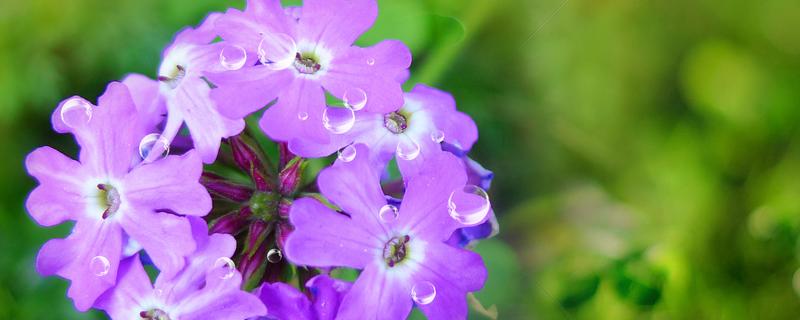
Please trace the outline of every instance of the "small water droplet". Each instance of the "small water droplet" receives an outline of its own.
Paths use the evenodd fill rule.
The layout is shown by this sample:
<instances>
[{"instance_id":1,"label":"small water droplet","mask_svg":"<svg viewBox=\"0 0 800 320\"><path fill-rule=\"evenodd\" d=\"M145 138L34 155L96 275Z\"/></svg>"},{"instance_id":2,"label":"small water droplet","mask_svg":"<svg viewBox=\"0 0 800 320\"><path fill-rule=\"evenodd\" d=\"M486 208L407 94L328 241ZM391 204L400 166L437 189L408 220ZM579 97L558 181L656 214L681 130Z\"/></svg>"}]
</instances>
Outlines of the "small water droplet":
<instances>
[{"instance_id":1,"label":"small water droplet","mask_svg":"<svg viewBox=\"0 0 800 320\"><path fill-rule=\"evenodd\" d=\"M327 107L324 111L322 117L324 127L329 131L335 134L342 134L348 132L355 125L355 112L349 108L345 108Z\"/></svg>"},{"instance_id":2,"label":"small water droplet","mask_svg":"<svg viewBox=\"0 0 800 320\"><path fill-rule=\"evenodd\" d=\"M368 58L366 61L367 65L372 66L375 64L375 59L373 58Z\"/></svg>"},{"instance_id":3,"label":"small water droplet","mask_svg":"<svg viewBox=\"0 0 800 320\"><path fill-rule=\"evenodd\" d=\"M485 220L491 208L489 197L485 190L475 185L468 185L452 192L448 200L448 210L451 217L464 225L471 226L479 224Z\"/></svg>"},{"instance_id":4,"label":"small water droplet","mask_svg":"<svg viewBox=\"0 0 800 320\"><path fill-rule=\"evenodd\" d=\"M352 88L346 90L343 95L343 101L346 106L354 110L354 111L358 111L364 108L367 102L367 96L366 92L362 89L358 88Z\"/></svg>"},{"instance_id":5,"label":"small water droplet","mask_svg":"<svg viewBox=\"0 0 800 320\"><path fill-rule=\"evenodd\" d=\"M159 288L155 288L154 291L154 295L159 298L163 296L164 292L163 289Z\"/></svg>"},{"instance_id":6,"label":"small water droplet","mask_svg":"<svg viewBox=\"0 0 800 320\"><path fill-rule=\"evenodd\" d=\"M411 139L406 137L401 139L398 143L396 149L396 154L398 158L405 160L414 160L419 156L420 152L420 146L416 142Z\"/></svg>"},{"instance_id":7,"label":"small water droplet","mask_svg":"<svg viewBox=\"0 0 800 320\"><path fill-rule=\"evenodd\" d=\"M87 101L79 97L75 97L64 102L61 108L60 114L62 122L68 127L75 128L88 124L92 118L93 110L93 106Z\"/></svg>"},{"instance_id":8,"label":"small water droplet","mask_svg":"<svg viewBox=\"0 0 800 320\"><path fill-rule=\"evenodd\" d=\"M221 279L230 279L234 274L236 270L234 262L230 258L226 257L220 257L215 261L214 266L215 269L222 268L223 270L220 276Z\"/></svg>"},{"instance_id":9,"label":"small water droplet","mask_svg":"<svg viewBox=\"0 0 800 320\"><path fill-rule=\"evenodd\" d=\"M259 60L262 64L266 65L270 68L276 70L281 70L289 67L294 63L297 52L297 46L293 38L286 34L282 33L273 33L264 35L257 49Z\"/></svg>"},{"instance_id":10,"label":"small water droplet","mask_svg":"<svg viewBox=\"0 0 800 320\"><path fill-rule=\"evenodd\" d=\"M443 140L444 142L444 132L440 130L434 130L431 134L431 139L436 143L441 143Z\"/></svg>"},{"instance_id":11,"label":"small water droplet","mask_svg":"<svg viewBox=\"0 0 800 320\"><path fill-rule=\"evenodd\" d=\"M338 155L338 159L344 162L350 162L355 159L357 153L356 148L352 145L348 145L339 151Z\"/></svg>"},{"instance_id":12,"label":"small water droplet","mask_svg":"<svg viewBox=\"0 0 800 320\"><path fill-rule=\"evenodd\" d=\"M106 257L102 256L96 256L91 259L90 264L90 269L92 273L96 276L100 277L104 276L109 273L110 267L110 262Z\"/></svg>"},{"instance_id":13,"label":"small water droplet","mask_svg":"<svg viewBox=\"0 0 800 320\"><path fill-rule=\"evenodd\" d=\"M423 281L414 285L411 290L411 297L417 304L422 305L426 305L431 303L435 298L436 294L436 290L435 286L431 283L427 281Z\"/></svg>"},{"instance_id":14,"label":"small water droplet","mask_svg":"<svg viewBox=\"0 0 800 320\"><path fill-rule=\"evenodd\" d=\"M282 253L279 249L275 248L268 250L267 257L267 261L271 263L277 263L281 261L282 257Z\"/></svg>"},{"instance_id":15,"label":"small water droplet","mask_svg":"<svg viewBox=\"0 0 800 320\"><path fill-rule=\"evenodd\" d=\"M298 119L302 121L303 121L307 120L309 116L307 112L302 112L302 111L298 113Z\"/></svg>"},{"instance_id":16,"label":"small water droplet","mask_svg":"<svg viewBox=\"0 0 800 320\"><path fill-rule=\"evenodd\" d=\"M220 58L220 63L225 69L230 70L236 70L241 69L244 65L247 59L247 54L244 48L240 46L236 45L227 45L220 51L219 60Z\"/></svg>"},{"instance_id":17,"label":"small water droplet","mask_svg":"<svg viewBox=\"0 0 800 320\"><path fill-rule=\"evenodd\" d=\"M397 206L392 205L388 204L381 207L381 208L379 212L379 217L382 221L386 223L390 223L396 221L399 215Z\"/></svg>"},{"instance_id":18,"label":"small water droplet","mask_svg":"<svg viewBox=\"0 0 800 320\"><path fill-rule=\"evenodd\" d=\"M169 154L170 144L168 140L159 134L155 133L146 135L140 142L139 147L139 154L142 159L147 159L149 162L164 158ZM156 157L148 158L151 153L153 152L159 156Z\"/></svg>"}]
</instances>

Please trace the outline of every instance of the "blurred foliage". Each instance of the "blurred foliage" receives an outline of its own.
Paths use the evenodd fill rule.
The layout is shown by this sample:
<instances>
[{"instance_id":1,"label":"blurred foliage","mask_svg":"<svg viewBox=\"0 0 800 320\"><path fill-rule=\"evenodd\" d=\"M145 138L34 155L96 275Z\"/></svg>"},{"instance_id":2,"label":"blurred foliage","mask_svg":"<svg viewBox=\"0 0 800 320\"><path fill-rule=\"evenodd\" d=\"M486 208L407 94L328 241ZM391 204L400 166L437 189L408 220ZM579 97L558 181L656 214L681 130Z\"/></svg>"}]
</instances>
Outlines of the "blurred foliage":
<instances>
[{"instance_id":1,"label":"blurred foliage","mask_svg":"<svg viewBox=\"0 0 800 320\"><path fill-rule=\"evenodd\" d=\"M484 256L490 277L484 290L475 295L484 306L496 305L501 319L643 319L788 319L800 314L800 88L800 2L787 0L744 1L684 0L669 1L483 0L380 0L381 10L376 26L358 41L367 46L387 37L406 41L414 53L411 82L426 82L454 93L461 109L474 117L482 133L472 155L497 174L491 194L502 226L499 239L480 243L475 249ZM99 314L77 315L65 297L66 281L39 277L33 269L35 253L46 239L64 236L70 227L40 228L24 213L24 196L35 185L23 170L23 157L38 145L51 145L74 155L76 149L70 138L52 133L48 116L60 99L76 94L95 99L108 82L133 71L154 77L162 49L182 26L196 24L210 11L243 6L242 1L203 0L163 1L125 1L75 0L66 5L52 0L0 2L0 153L0 174L5 182L0 190L0 318L38 319L93 318Z\"/></svg>"}]
</instances>

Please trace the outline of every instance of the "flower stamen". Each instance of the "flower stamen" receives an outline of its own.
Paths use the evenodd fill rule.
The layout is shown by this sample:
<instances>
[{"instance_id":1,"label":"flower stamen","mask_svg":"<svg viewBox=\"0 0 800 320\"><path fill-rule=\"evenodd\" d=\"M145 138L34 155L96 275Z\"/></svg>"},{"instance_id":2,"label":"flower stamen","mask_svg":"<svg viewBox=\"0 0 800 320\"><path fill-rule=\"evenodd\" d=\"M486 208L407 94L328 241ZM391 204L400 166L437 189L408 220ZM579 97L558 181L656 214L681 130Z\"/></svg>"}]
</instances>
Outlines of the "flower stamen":
<instances>
[{"instance_id":1,"label":"flower stamen","mask_svg":"<svg viewBox=\"0 0 800 320\"><path fill-rule=\"evenodd\" d=\"M387 242L384 247L383 253L383 257L385 261L389 267L393 267L397 264L405 260L405 258L408 254L407 245L410 240L410 236L406 235L404 236L394 237Z\"/></svg>"}]
</instances>

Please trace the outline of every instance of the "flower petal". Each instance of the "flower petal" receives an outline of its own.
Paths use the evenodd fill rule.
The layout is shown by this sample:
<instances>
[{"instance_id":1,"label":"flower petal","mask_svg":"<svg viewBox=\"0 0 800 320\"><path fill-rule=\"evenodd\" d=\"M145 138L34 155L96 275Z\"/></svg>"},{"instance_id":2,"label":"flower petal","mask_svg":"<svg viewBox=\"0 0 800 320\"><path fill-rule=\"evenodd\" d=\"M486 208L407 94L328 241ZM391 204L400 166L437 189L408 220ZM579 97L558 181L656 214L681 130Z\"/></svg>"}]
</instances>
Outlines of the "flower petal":
<instances>
[{"instance_id":1,"label":"flower petal","mask_svg":"<svg viewBox=\"0 0 800 320\"><path fill-rule=\"evenodd\" d=\"M322 86L333 95L339 98L343 98L345 93L351 90L363 90L367 95L366 111L384 113L396 110L403 106L404 99L401 84L397 79L411 64L411 54L409 50L402 42L395 40L387 40L369 48L351 47L339 54L335 55L327 74L322 79Z\"/></svg>"},{"instance_id":2,"label":"flower petal","mask_svg":"<svg viewBox=\"0 0 800 320\"><path fill-rule=\"evenodd\" d=\"M45 243L37 256L37 271L44 275L56 274L71 281L67 296L74 300L75 307L80 311L84 311L90 308L101 294L116 283L117 271L122 251L122 232L117 224L103 220L80 220L76 225L72 234L65 239L55 239Z\"/></svg>"},{"instance_id":3,"label":"flower petal","mask_svg":"<svg viewBox=\"0 0 800 320\"><path fill-rule=\"evenodd\" d=\"M266 307L268 312L268 316L277 319L314 319L311 310L311 305L307 297L301 292L292 286L281 282L274 283L265 283L253 292L263 302Z\"/></svg>"},{"instance_id":4,"label":"flower petal","mask_svg":"<svg viewBox=\"0 0 800 320\"><path fill-rule=\"evenodd\" d=\"M264 107L276 98L286 89L292 80L293 74L288 70L274 71L263 65L248 67L239 70L220 73L206 73L206 77L218 87L211 90L210 96L217 105L220 114L232 119L242 118Z\"/></svg>"},{"instance_id":5,"label":"flower petal","mask_svg":"<svg viewBox=\"0 0 800 320\"><path fill-rule=\"evenodd\" d=\"M378 12L377 1L373 0L307 0L304 1L299 23L299 35L316 43L324 43L328 46L349 47L362 34L368 30L376 20Z\"/></svg>"},{"instance_id":6,"label":"flower petal","mask_svg":"<svg viewBox=\"0 0 800 320\"><path fill-rule=\"evenodd\" d=\"M78 162L69 158L49 147L42 147L33 151L26 159L26 167L30 175L36 178L40 184L28 197L26 203L27 211L36 222L44 227L59 224L71 217L74 219L85 211L85 201L80 192L82 179L84 179L84 170Z\"/></svg>"},{"instance_id":7,"label":"flower petal","mask_svg":"<svg viewBox=\"0 0 800 320\"><path fill-rule=\"evenodd\" d=\"M423 84L418 84L409 92L405 96L407 104L410 101L423 105L427 112L429 112L436 127L444 133L444 141L457 146L463 150L469 150L477 139L478 135L477 127L473 120L467 115L456 110L456 103L451 94Z\"/></svg>"},{"instance_id":8,"label":"flower petal","mask_svg":"<svg viewBox=\"0 0 800 320\"><path fill-rule=\"evenodd\" d=\"M357 268L362 268L375 258L383 244L376 238L370 234L360 225L344 215L333 211L315 199L309 198L303 198L295 201L292 205L290 213L290 220L295 229L289 236L286 242L285 253L288 260L296 264L322 267L333 266L343 266Z\"/></svg>"},{"instance_id":9,"label":"flower petal","mask_svg":"<svg viewBox=\"0 0 800 320\"><path fill-rule=\"evenodd\" d=\"M466 250L452 247L440 242L431 242L426 249L429 254L425 255L424 261L420 262L421 267L415 273L413 277L416 282L429 282L434 285L437 294L431 303L418 306L429 319L443 319L466 318L468 311L466 297L467 292L480 290L483 286L487 277L487 271L480 256L476 253Z\"/></svg>"},{"instance_id":10,"label":"flower petal","mask_svg":"<svg viewBox=\"0 0 800 320\"><path fill-rule=\"evenodd\" d=\"M448 199L453 191L459 190L465 186L467 181L464 167L461 161L450 153L441 152L427 160L418 174L407 179L407 186L403 201L400 208L398 223L406 226L417 234L430 239L434 242L447 240L451 235L453 231L464 226L448 215Z\"/></svg>"},{"instance_id":11,"label":"flower petal","mask_svg":"<svg viewBox=\"0 0 800 320\"><path fill-rule=\"evenodd\" d=\"M285 141L300 138L309 139L321 143L329 143L329 132L323 127L322 116L325 109L325 94L319 84L315 81L304 78L295 78L291 83L279 96L277 102L266 110L259 124L261 129L274 140Z\"/></svg>"},{"instance_id":12,"label":"flower petal","mask_svg":"<svg viewBox=\"0 0 800 320\"><path fill-rule=\"evenodd\" d=\"M241 276L237 271L232 277L220 278L219 274L211 272L206 276L206 285L200 290L194 292L178 302L174 316L179 319L228 319L232 320L247 319L252 317L266 315L267 310L261 301L255 296L239 289L241 282Z\"/></svg>"},{"instance_id":13,"label":"flower petal","mask_svg":"<svg viewBox=\"0 0 800 320\"><path fill-rule=\"evenodd\" d=\"M94 307L106 311L112 319L127 319L141 311L139 309L145 305L147 297L152 294L153 289L150 280L141 263L138 253L120 262L118 273L118 278L116 286L102 294L97 300Z\"/></svg>"},{"instance_id":14,"label":"flower petal","mask_svg":"<svg viewBox=\"0 0 800 320\"><path fill-rule=\"evenodd\" d=\"M316 319L321 320L331 320L335 319L339 307L342 300L352 286L352 283L332 278L325 274L320 274L307 281L306 286L313 294L313 309L316 315Z\"/></svg>"},{"instance_id":15,"label":"flower petal","mask_svg":"<svg viewBox=\"0 0 800 320\"><path fill-rule=\"evenodd\" d=\"M170 156L152 163L136 167L124 178L122 191L124 199L129 205L138 209L154 211L161 211L168 210L178 214L185 215L204 216L211 210L211 198L207 191L199 182L202 171L202 164L195 151L191 151L181 156Z\"/></svg>"},{"instance_id":16,"label":"flower petal","mask_svg":"<svg viewBox=\"0 0 800 320\"><path fill-rule=\"evenodd\" d=\"M184 267L184 257L195 251L195 244L193 239L189 222L186 218L166 213L154 212L147 209L133 207L129 212L121 212L120 223L129 236L143 247L158 269L165 274L174 274Z\"/></svg>"},{"instance_id":17,"label":"flower petal","mask_svg":"<svg viewBox=\"0 0 800 320\"><path fill-rule=\"evenodd\" d=\"M410 295L411 285L396 277L389 277L377 267L373 266L367 268L361 273L353 286L342 302L338 312L338 319L405 319L411 311L413 304Z\"/></svg>"}]
</instances>

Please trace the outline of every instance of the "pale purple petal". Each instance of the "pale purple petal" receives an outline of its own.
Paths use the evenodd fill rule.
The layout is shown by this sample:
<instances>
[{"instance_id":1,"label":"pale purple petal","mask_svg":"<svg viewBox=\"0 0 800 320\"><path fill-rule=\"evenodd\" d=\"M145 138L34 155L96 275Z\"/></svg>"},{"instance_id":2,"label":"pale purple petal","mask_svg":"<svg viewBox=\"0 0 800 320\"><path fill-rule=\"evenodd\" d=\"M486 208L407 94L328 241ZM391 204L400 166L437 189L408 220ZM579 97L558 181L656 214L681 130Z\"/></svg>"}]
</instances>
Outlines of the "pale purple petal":
<instances>
[{"instance_id":1,"label":"pale purple petal","mask_svg":"<svg viewBox=\"0 0 800 320\"><path fill-rule=\"evenodd\" d=\"M377 1L373 0L306 0L303 4L303 12L299 22L299 33L311 41L323 43L329 46L336 45L346 47L351 45L357 38L371 27L377 17L378 12Z\"/></svg>"},{"instance_id":2,"label":"pale purple petal","mask_svg":"<svg viewBox=\"0 0 800 320\"><path fill-rule=\"evenodd\" d=\"M148 209L152 211L167 210L183 215L204 216L211 210L211 197L199 181L202 170L202 163L195 152L191 151L181 156L170 156L152 163L137 167L126 176L123 181L123 190L125 198L129 205L138 209Z\"/></svg>"},{"instance_id":3,"label":"pale purple petal","mask_svg":"<svg viewBox=\"0 0 800 320\"><path fill-rule=\"evenodd\" d=\"M120 224L129 236L141 245L161 272L165 274L173 274L179 271L184 265L184 257L195 251L195 244L193 239L189 222L185 217L181 217L170 214L150 211L146 208L133 207L131 211L122 213L120 217Z\"/></svg>"},{"instance_id":4,"label":"pale purple petal","mask_svg":"<svg viewBox=\"0 0 800 320\"><path fill-rule=\"evenodd\" d=\"M293 76L290 70L274 71L263 65L248 67L239 70L220 73L206 73L207 78L218 87L210 91L210 96L218 106L220 114L232 119L242 118L264 107L276 98L292 82Z\"/></svg>"},{"instance_id":5,"label":"pale purple petal","mask_svg":"<svg viewBox=\"0 0 800 320\"><path fill-rule=\"evenodd\" d=\"M266 110L259 124L263 131L274 140L285 141L301 137L322 143L328 143L330 132L325 129L322 123L322 115L326 106L324 92L316 81L303 78L295 78L291 83L279 96L277 102Z\"/></svg>"},{"instance_id":6,"label":"pale purple petal","mask_svg":"<svg viewBox=\"0 0 800 320\"><path fill-rule=\"evenodd\" d=\"M274 283L265 283L254 291L253 294L259 297L266 307L268 312L268 318L281 319L314 319L311 308L311 305L307 297L301 292L292 286L281 282Z\"/></svg>"},{"instance_id":7,"label":"pale purple petal","mask_svg":"<svg viewBox=\"0 0 800 320\"><path fill-rule=\"evenodd\" d=\"M453 247L439 242L427 243L426 252L436 254L427 254L420 264L421 268L417 270L413 278L417 283L428 282L436 288L436 295L431 303L423 305L417 305L429 319L455 319L466 318L468 311L466 293L481 290L487 277L487 271L479 254L470 251Z\"/></svg>"},{"instance_id":8,"label":"pale purple petal","mask_svg":"<svg viewBox=\"0 0 800 320\"><path fill-rule=\"evenodd\" d=\"M71 218L75 219L85 211L86 202L81 193L81 183L84 179L85 171L78 162L68 158L59 152L49 147L42 147L33 151L26 159L26 167L30 175L36 178L40 184L28 197L26 203L27 210L37 223L44 226L52 226Z\"/></svg>"},{"instance_id":9,"label":"pale purple petal","mask_svg":"<svg viewBox=\"0 0 800 320\"><path fill-rule=\"evenodd\" d=\"M145 130L154 131L156 127L164 121L166 112L166 107L164 99L159 94L159 85L158 81L153 80L143 75L137 74L130 74L124 78L123 83L128 87L140 118L142 119Z\"/></svg>"},{"instance_id":10,"label":"pale purple petal","mask_svg":"<svg viewBox=\"0 0 800 320\"><path fill-rule=\"evenodd\" d=\"M112 319L129 319L138 315L139 312L145 310L139 310L146 302L147 297L151 295L153 290L150 280L141 263L139 255L134 255L120 262L118 273L118 278L116 286L99 297L93 307L106 311Z\"/></svg>"},{"instance_id":11,"label":"pale purple petal","mask_svg":"<svg viewBox=\"0 0 800 320\"><path fill-rule=\"evenodd\" d=\"M219 273L209 272L206 278L206 285L201 289L190 294L179 302L174 311L174 316L179 319L223 319L237 320L266 315L266 309L262 302L254 295L240 290L241 276L238 272L229 277L220 277Z\"/></svg>"},{"instance_id":12,"label":"pale purple petal","mask_svg":"<svg viewBox=\"0 0 800 320\"><path fill-rule=\"evenodd\" d=\"M411 55L409 50L402 42L394 40L387 40L368 48L352 47L343 51L341 55L335 56L327 73L322 80L322 84L325 89L338 98L342 98L348 90L363 90L367 96L366 111L383 113L396 110L403 105L404 100L401 82L397 81L398 75L408 68L411 62Z\"/></svg>"},{"instance_id":13,"label":"pale purple petal","mask_svg":"<svg viewBox=\"0 0 800 320\"><path fill-rule=\"evenodd\" d=\"M411 311L413 304L410 295L411 284L397 277L389 277L377 267L373 265L362 272L349 292L344 298L339 309L338 318L343 319L384 319L388 320L405 319Z\"/></svg>"},{"instance_id":14,"label":"pale purple petal","mask_svg":"<svg viewBox=\"0 0 800 320\"><path fill-rule=\"evenodd\" d=\"M344 297L351 288L352 283L332 278L325 274L314 276L306 283L306 287L310 290L313 296L313 311L315 312L317 320L332 320L336 318L339 307Z\"/></svg>"},{"instance_id":15,"label":"pale purple petal","mask_svg":"<svg viewBox=\"0 0 800 320\"><path fill-rule=\"evenodd\" d=\"M285 248L285 255L288 260L296 264L322 267L333 266L344 266L356 268L362 268L371 261L383 245L381 241L372 235L360 225L354 222L347 216L333 211L315 199L309 198L302 198L295 201L292 205L290 213L290 220L295 229L288 237Z\"/></svg>"}]
</instances>

